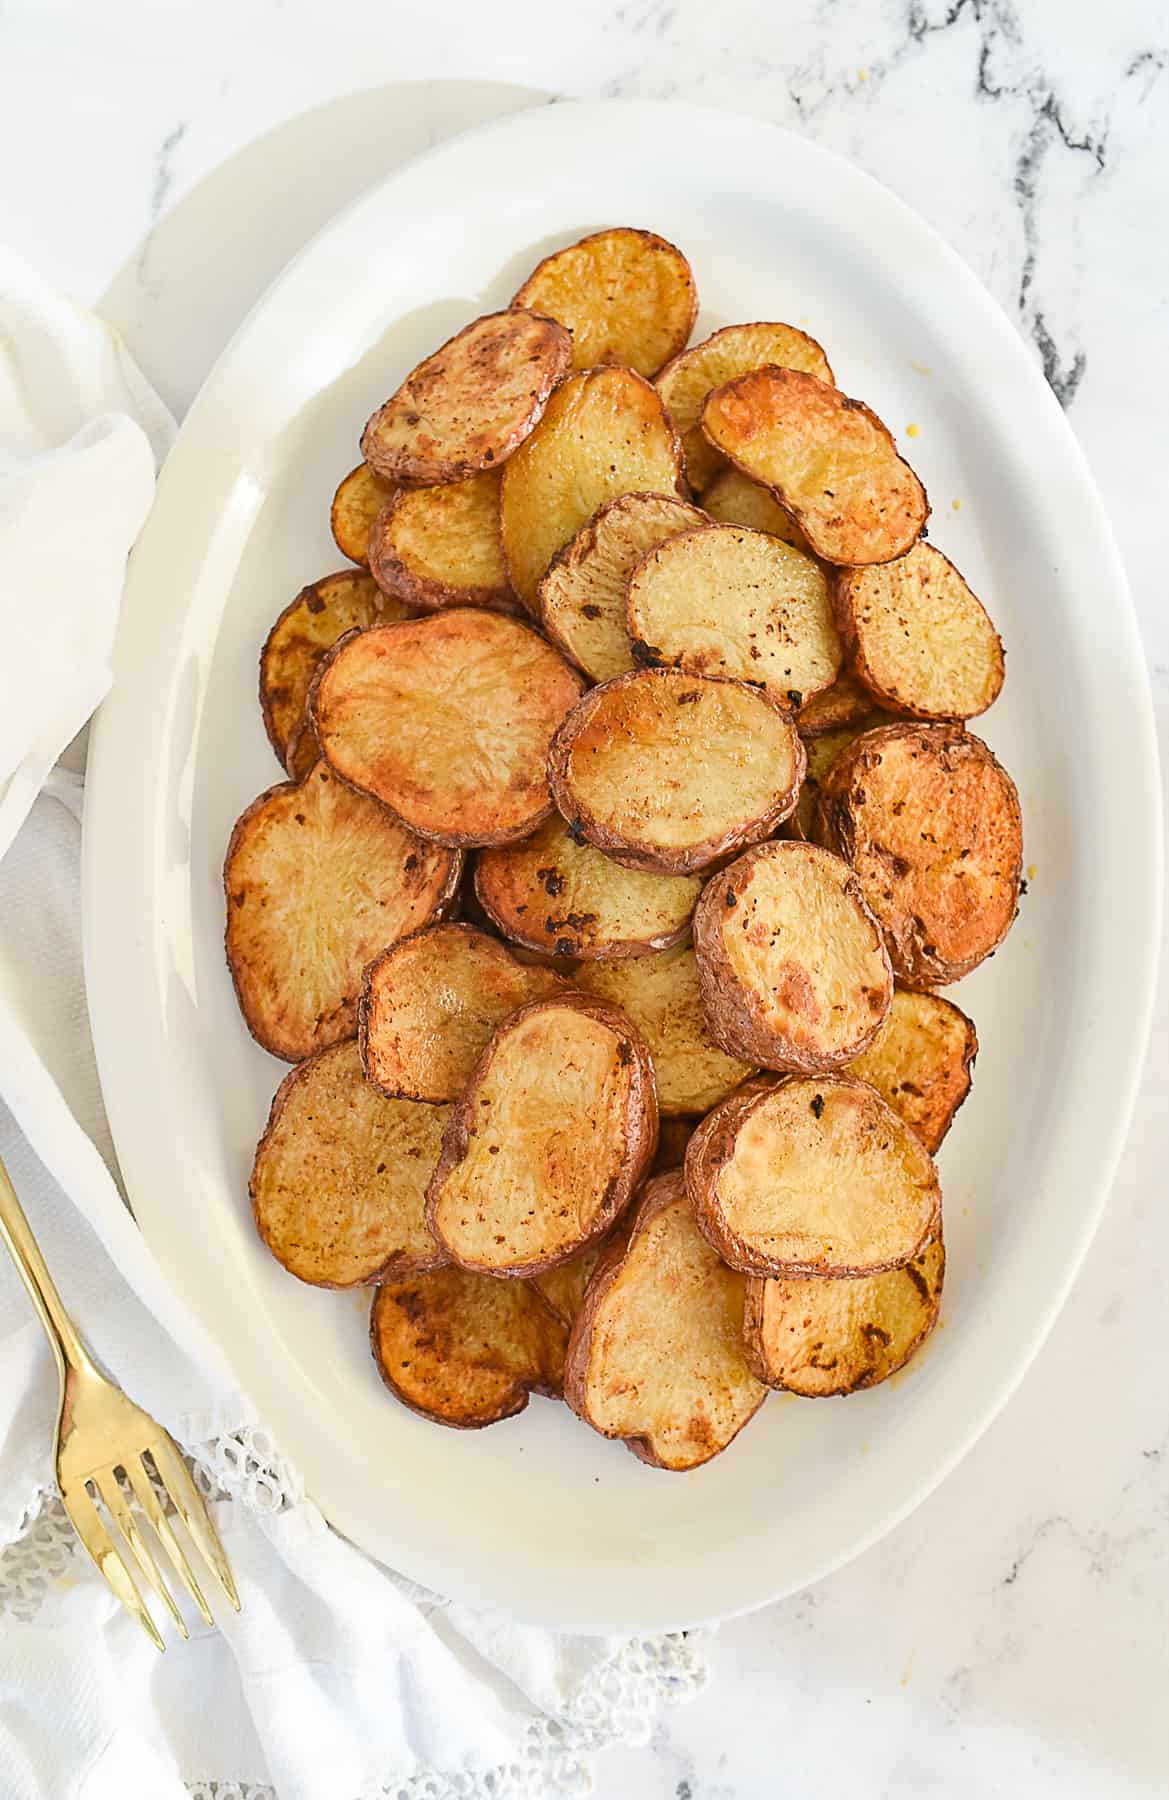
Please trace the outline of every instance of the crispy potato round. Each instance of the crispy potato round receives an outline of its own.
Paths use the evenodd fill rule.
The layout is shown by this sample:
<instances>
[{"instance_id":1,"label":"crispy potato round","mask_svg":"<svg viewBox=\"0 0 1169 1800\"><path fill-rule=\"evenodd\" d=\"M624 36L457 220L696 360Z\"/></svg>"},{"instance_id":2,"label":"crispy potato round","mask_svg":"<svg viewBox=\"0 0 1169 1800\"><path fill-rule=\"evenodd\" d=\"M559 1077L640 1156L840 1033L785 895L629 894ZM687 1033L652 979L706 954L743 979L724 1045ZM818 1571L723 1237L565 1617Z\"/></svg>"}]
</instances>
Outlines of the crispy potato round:
<instances>
[{"instance_id":1,"label":"crispy potato round","mask_svg":"<svg viewBox=\"0 0 1169 1800\"><path fill-rule=\"evenodd\" d=\"M397 943L370 963L365 972L359 1008L359 1031L362 1061L368 1080L383 1093L432 1103L457 1099L496 1027L527 1002L564 990L567 984L550 970L519 964L497 940L469 923L438 924Z\"/></svg>"},{"instance_id":2,"label":"crispy potato round","mask_svg":"<svg viewBox=\"0 0 1169 1800\"><path fill-rule=\"evenodd\" d=\"M710 442L748 476L769 486L805 536L813 553L829 563L853 565L888 562L905 553L920 535L930 511L923 486L898 453L891 432L863 403L849 398L813 375L782 368L767 368L742 376L709 394L702 411L702 426Z\"/></svg>"},{"instance_id":3,"label":"crispy potato round","mask_svg":"<svg viewBox=\"0 0 1169 1800\"><path fill-rule=\"evenodd\" d=\"M871 1044L892 1003L892 970L877 922L864 900L860 884L848 864L813 844L777 841L750 848L706 885L694 918L694 941L703 1008L711 1037L728 1053L755 1067L811 1074L841 1068Z\"/></svg>"},{"instance_id":4,"label":"crispy potato round","mask_svg":"<svg viewBox=\"0 0 1169 1800\"><path fill-rule=\"evenodd\" d=\"M688 480L698 491L706 488L717 474L723 460L704 435L700 423L702 408L708 394L732 379L768 365L801 370L831 385L833 373L821 346L804 332L783 323L758 322L727 326L676 357L660 374L656 384L683 440Z\"/></svg>"},{"instance_id":5,"label":"crispy potato round","mask_svg":"<svg viewBox=\"0 0 1169 1800\"><path fill-rule=\"evenodd\" d=\"M606 364L621 364L650 378L687 343L697 312L697 292L689 262L675 246L651 231L629 228L601 230L541 260L515 296L512 305L530 308L560 321L572 332L574 369L583 370Z\"/></svg>"},{"instance_id":6,"label":"crispy potato round","mask_svg":"<svg viewBox=\"0 0 1169 1800\"><path fill-rule=\"evenodd\" d=\"M987 612L952 563L933 546L920 542L894 563L840 572L833 586L837 620L854 672L881 704L924 719L967 719L983 713L999 695L1004 679L1004 649Z\"/></svg>"},{"instance_id":7,"label":"crispy potato round","mask_svg":"<svg viewBox=\"0 0 1169 1800\"><path fill-rule=\"evenodd\" d=\"M495 1275L535 1275L554 1268L601 1239L624 1210L657 1145L657 1112L652 1064L647 1048L623 1014L591 996L572 992L529 1004L502 1024L481 1056L446 1126L442 1155L429 1188L428 1223L451 1259L464 1267Z\"/></svg>"},{"instance_id":8,"label":"crispy potato round","mask_svg":"<svg viewBox=\"0 0 1169 1800\"><path fill-rule=\"evenodd\" d=\"M411 609L383 596L368 574L349 568L307 585L283 610L272 627L261 651L259 677L260 704L268 737L278 758L291 775L299 744L302 757L307 698L312 679L322 659L341 637L381 621L412 617ZM318 758L314 753L308 766Z\"/></svg>"},{"instance_id":9,"label":"crispy potato round","mask_svg":"<svg viewBox=\"0 0 1169 1800\"><path fill-rule=\"evenodd\" d=\"M724 1265L697 1231L679 1170L656 1177L646 1186L627 1239L623 1233L603 1255L572 1329L565 1367L565 1398L576 1413L602 1435L621 1439L645 1463L675 1472L696 1468L724 1450L761 1405L767 1391L748 1368L743 1341L744 1281Z\"/></svg>"},{"instance_id":10,"label":"crispy potato round","mask_svg":"<svg viewBox=\"0 0 1169 1800\"><path fill-rule=\"evenodd\" d=\"M703 511L720 523L743 526L768 533L805 552L808 548L806 539L769 489L752 480L732 466L724 466L702 494Z\"/></svg>"},{"instance_id":11,"label":"crispy potato round","mask_svg":"<svg viewBox=\"0 0 1169 1800\"><path fill-rule=\"evenodd\" d=\"M710 523L699 509L670 495L635 493L623 495L602 505L555 557L538 585L538 606L546 633L593 681L604 681L635 667L626 621L626 589L634 566L648 550L674 536Z\"/></svg>"},{"instance_id":12,"label":"crispy potato round","mask_svg":"<svg viewBox=\"0 0 1169 1800\"><path fill-rule=\"evenodd\" d=\"M593 689L578 702L554 736L547 771L557 805L577 833L628 867L666 873L695 873L731 851L768 836L793 809L806 763L803 748L789 716L762 690L728 680L685 675L673 669L653 669L627 674Z\"/></svg>"},{"instance_id":13,"label":"crispy potato round","mask_svg":"<svg viewBox=\"0 0 1169 1800\"><path fill-rule=\"evenodd\" d=\"M654 387L628 368L606 367L580 373L563 382L549 402L540 424L505 468L501 501L502 548L514 590L533 613L539 609L538 586L553 557L605 501L626 493L647 491L686 494L681 475L681 446Z\"/></svg>"},{"instance_id":14,"label":"crispy potato round","mask_svg":"<svg viewBox=\"0 0 1169 1800\"><path fill-rule=\"evenodd\" d=\"M586 1250L567 1262L532 1278L532 1284L555 1315L566 1328L570 1329L580 1309L586 1290L603 1252L604 1244L598 1244Z\"/></svg>"},{"instance_id":15,"label":"crispy potato round","mask_svg":"<svg viewBox=\"0 0 1169 1800\"><path fill-rule=\"evenodd\" d=\"M734 1091L757 1066L726 1055L711 1037L704 1018L695 953L687 944L651 955L582 967L574 978L578 986L621 1008L643 1036L653 1058L660 1114L664 1116L703 1114Z\"/></svg>"},{"instance_id":16,"label":"crispy potato round","mask_svg":"<svg viewBox=\"0 0 1169 1800\"><path fill-rule=\"evenodd\" d=\"M446 1260L425 1223L425 1191L438 1159L447 1108L382 1097L364 1079L356 1040L348 1039L318 1052L288 1073L275 1095L266 1129L257 1147L249 1187L257 1231L282 1266L304 1282L330 1288L347 1288L435 1268Z\"/></svg>"},{"instance_id":17,"label":"crispy potato round","mask_svg":"<svg viewBox=\"0 0 1169 1800\"><path fill-rule=\"evenodd\" d=\"M826 1280L820 1277L766 1280L751 1276L746 1283L744 1338L748 1361L755 1375L769 1386L811 1398L854 1393L882 1382L908 1362L933 1329L939 1313L946 1255L939 1233L919 1256L901 1268L866 1277Z\"/></svg>"},{"instance_id":18,"label":"crispy potato round","mask_svg":"<svg viewBox=\"0 0 1169 1800\"><path fill-rule=\"evenodd\" d=\"M796 722L801 735L806 740L877 718L881 712L875 705L871 692L848 669L844 669L831 686L812 696L799 710Z\"/></svg>"},{"instance_id":19,"label":"crispy potato round","mask_svg":"<svg viewBox=\"0 0 1169 1800\"><path fill-rule=\"evenodd\" d=\"M675 944L687 935L702 883L697 877L657 874L626 868L578 837L557 812L521 843L483 852L476 862L475 891L488 917L507 938L532 950L563 957L598 960L639 956Z\"/></svg>"},{"instance_id":20,"label":"crispy potato round","mask_svg":"<svg viewBox=\"0 0 1169 1800\"><path fill-rule=\"evenodd\" d=\"M887 715L871 710L862 720L855 724L809 737L801 732L806 756L806 772L795 809L783 826L783 833L787 838L799 841L813 841L815 834L816 811L821 786L838 757L864 732L887 722Z\"/></svg>"},{"instance_id":21,"label":"crispy potato round","mask_svg":"<svg viewBox=\"0 0 1169 1800\"><path fill-rule=\"evenodd\" d=\"M820 788L814 835L855 867L869 904L884 932L895 972L910 986L939 986L960 979L993 952L1006 936L1016 914L1022 866L1022 816L1015 785L984 743L955 724L895 724L865 733L837 758Z\"/></svg>"},{"instance_id":22,"label":"crispy potato round","mask_svg":"<svg viewBox=\"0 0 1169 1800\"><path fill-rule=\"evenodd\" d=\"M777 538L738 526L709 525L674 537L647 552L630 574L626 604L627 627L635 660L647 666L673 666L692 674L727 676L766 688L781 705L798 709L805 697L833 683L843 660L827 580L817 562Z\"/></svg>"},{"instance_id":23,"label":"crispy potato round","mask_svg":"<svg viewBox=\"0 0 1169 1800\"><path fill-rule=\"evenodd\" d=\"M406 1405L429 1420L455 1428L472 1429L488 1426L525 1410L531 1392L557 1397L561 1394L567 1330L530 1283L496 1281L452 1266L431 1273L388 1282L377 1289L371 1310L370 1339L374 1361L387 1387Z\"/></svg>"},{"instance_id":24,"label":"crispy potato round","mask_svg":"<svg viewBox=\"0 0 1169 1800\"><path fill-rule=\"evenodd\" d=\"M531 312L515 309L478 318L415 368L399 388L369 420L360 441L363 457L385 479L426 485L458 481L504 462L538 423L553 389L572 365L572 339L561 324Z\"/></svg>"},{"instance_id":25,"label":"crispy potato round","mask_svg":"<svg viewBox=\"0 0 1169 1800\"><path fill-rule=\"evenodd\" d=\"M342 779L382 801L423 837L455 846L510 842L528 835L552 811L544 765L553 733L582 691L582 678L534 630L516 620L483 610L457 609L363 633L338 647L320 671L311 696L312 717L323 754Z\"/></svg>"},{"instance_id":26,"label":"crispy potato round","mask_svg":"<svg viewBox=\"0 0 1169 1800\"><path fill-rule=\"evenodd\" d=\"M870 1084L917 1135L932 1155L937 1152L957 1112L970 1091L978 1041L974 1024L956 1005L938 995L897 988L890 1011L869 1048L850 1064L847 1072Z\"/></svg>"},{"instance_id":27,"label":"crispy potato round","mask_svg":"<svg viewBox=\"0 0 1169 1800\"><path fill-rule=\"evenodd\" d=\"M436 611L447 607L470 606L512 612L523 612L510 588L499 539L499 497L502 471L489 470L464 481L399 491L394 501L377 516L369 540L370 571L383 592L423 611Z\"/></svg>"},{"instance_id":28,"label":"crispy potato round","mask_svg":"<svg viewBox=\"0 0 1169 1800\"><path fill-rule=\"evenodd\" d=\"M356 1031L358 998L364 966L377 952L442 914L457 891L463 859L458 852L422 841L377 802L346 787L322 762L299 784L281 784L258 797L235 823L223 868L227 908L226 953L243 1017L257 1042L277 1056L296 1062Z\"/></svg>"},{"instance_id":29,"label":"crispy potato round","mask_svg":"<svg viewBox=\"0 0 1169 1800\"><path fill-rule=\"evenodd\" d=\"M370 534L378 513L389 504L398 490L396 483L384 480L366 463L362 462L343 478L335 493L331 507L330 524L334 540L343 555L362 567L368 567L368 550Z\"/></svg>"},{"instance_id":30,"label":"crispy potato round","mask_svg":"<svg viewBox=\"0 0 1169 1800\"><path fill-rule=\"evenodd\" d=\"M917 1137L870 1087L848 1076L790 1076L767 1087L754 1083L710 1113L693 1135L686 1153L686 1185L700 1229L731 1266L759 1276L848 1276L873 1274L904 1265L920 1254L939 1227L941 1196L933 1161Z\"/></svg>"}]
</instances>

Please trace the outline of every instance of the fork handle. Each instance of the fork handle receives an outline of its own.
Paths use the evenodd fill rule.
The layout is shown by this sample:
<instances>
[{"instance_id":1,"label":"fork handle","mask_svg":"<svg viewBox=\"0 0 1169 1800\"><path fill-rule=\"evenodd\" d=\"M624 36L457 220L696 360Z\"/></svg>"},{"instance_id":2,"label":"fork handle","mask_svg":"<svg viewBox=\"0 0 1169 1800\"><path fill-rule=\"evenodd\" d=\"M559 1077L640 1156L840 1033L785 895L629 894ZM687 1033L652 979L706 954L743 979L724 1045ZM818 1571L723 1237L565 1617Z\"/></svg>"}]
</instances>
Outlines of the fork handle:
<instances>
[{"instance_id":1,"label":"fork handle","mask_svg":"<svg viewBox=\"0 0 1169 1800\"><path fill-rule=\"evenodd\" d=\"M52 1347L63 1380L67 1368L89 1367L91 1361L66 1310L49 1272L4 1164L0 1158L0 1232L26 1287Z\"/></svg>"}]
</instances>

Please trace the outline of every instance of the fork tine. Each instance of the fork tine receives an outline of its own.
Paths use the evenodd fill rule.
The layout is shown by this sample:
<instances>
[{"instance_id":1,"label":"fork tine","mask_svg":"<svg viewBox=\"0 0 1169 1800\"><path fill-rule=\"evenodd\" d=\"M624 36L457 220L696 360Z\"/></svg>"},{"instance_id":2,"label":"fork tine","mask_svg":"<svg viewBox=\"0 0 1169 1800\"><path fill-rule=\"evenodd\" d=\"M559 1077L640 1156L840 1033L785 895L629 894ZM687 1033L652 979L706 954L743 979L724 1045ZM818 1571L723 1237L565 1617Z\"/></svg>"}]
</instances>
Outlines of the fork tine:
<instances>
[{"instance_id":1,"label":"fork tine","mask_svg":"<svg viewBox=\"0 0 1169 1800\"><path fill-rule=\"evenodd\" d=\"M242 1607L228 1561L202 1498L173 1440L160 1427L159 1436L147 1448L172 1501L192 1538L215 1575L226 1597L237 1613Z\"/></svg>"},{"instance_id":2,"label":"fork tine","mask_svg":"<svg viewBox=\"0 0 1169 1800\"><path fill-rule=\"evenodd\" d=\"M165 1583L114 1471L109 1469L93 1477L106 1508L119 1527L143 1575L169 1612L181 1636L188 1640L189 1631L178 1607Z\"/></svg>"},{"instance_id":3,"label":"fork tine","mask_svg":"<svg viewBox=\"0 0 1169 1800\"><path fill-rule=\"evenodd\" d=\"M208 1625L214 1624L212 1615L190 1566L186 1555L158 1498L145 1465L138 1459L128 1459L124 1466L133 1491L165 1549L175 1569Z\"/></svg>"},{"instance_id":4,"label":"fork tine","mask_svg":"<svg viewBox=\"0 0 1169 1800\"><path fill-rule=\"evenodd\" d=\"M160 1652L165 1652L165 1644L141 1596L133 1578L118 1552L87 1489L81 1485L60 1488L63 1504L80 1539L112 1591L126 1609L139 1623Z\"/></svg>"}]
</instances>

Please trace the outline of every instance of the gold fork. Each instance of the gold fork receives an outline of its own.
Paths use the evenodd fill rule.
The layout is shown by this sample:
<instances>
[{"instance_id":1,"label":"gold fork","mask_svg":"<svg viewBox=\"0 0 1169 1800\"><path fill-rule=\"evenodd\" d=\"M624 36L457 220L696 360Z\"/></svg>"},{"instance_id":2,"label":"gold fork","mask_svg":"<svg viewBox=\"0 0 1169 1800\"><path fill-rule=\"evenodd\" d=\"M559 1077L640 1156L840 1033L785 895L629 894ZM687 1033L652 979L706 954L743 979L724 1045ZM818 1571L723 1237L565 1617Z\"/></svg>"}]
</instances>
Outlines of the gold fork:
<instances>
[{"instance_id":1,"label":"gold fork","mask_svg":"<svg viewBox=\"0 0 1169 1800\"><path fill-rule=\"evenodd\" d=\"M162 1652L166 1646L110 1526L130 1553L144 1581L165 1606L184 1640L189 1631L159 1568L144 1523L148 1525L208 1625L215 1622L165 1505L168 1500L232 1606L238 1611L240 1603L230 1567L199 1492L174 1441L162 1427L99 1371L80 1338L53 1282L7 1172L0 1159L0 1234L10 1251L52 1345L60 1380L60 1401L54 1447L57 1482L71 1524L114 1593Z\"/></svg>"}]
</instances>

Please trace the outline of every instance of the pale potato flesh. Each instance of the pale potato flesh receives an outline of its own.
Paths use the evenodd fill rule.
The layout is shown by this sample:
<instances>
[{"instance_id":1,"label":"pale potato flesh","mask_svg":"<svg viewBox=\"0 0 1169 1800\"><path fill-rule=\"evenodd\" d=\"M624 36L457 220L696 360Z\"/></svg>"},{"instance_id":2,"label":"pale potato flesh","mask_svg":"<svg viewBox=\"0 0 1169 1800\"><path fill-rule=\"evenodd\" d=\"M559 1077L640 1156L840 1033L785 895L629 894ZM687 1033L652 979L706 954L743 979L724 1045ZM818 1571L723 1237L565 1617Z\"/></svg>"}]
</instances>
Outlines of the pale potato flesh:
<instances>
[{"instance_id":1,"label":"pale potato flesh","mask_svg":"<svg viewBox=\"0 0 1169 1800\"><path fill-rule=\"evenodd\" d=\"M407 607L384 597L370 576L359 569L340 571L307 586L282 612L271 629L260 656L260 698L269 737L281 761L292 772L290 759L304 723L309 687L322 659L338 640L352 630L365 630L377 622L413 616Z\"/></svg>"},{"instance_id":2,"label":"pale potato flesh","mask_svg":"<svg viewBox=\"0 0 1169 1800\"><path fill-rule=\"evenodd\" d=\"M691 674L724 676L764 686L782 705L798 709L805 697L833 683L840 669L842 653L824 572L809 556L767 534L735 526L716 525L677 536L647 552L629 577L626 620L636 659L649 664L678 667Z\"/></svg>"},{"instance_id":3,"label":"pale potato flesh","mask_svg":"<svg viewBox=\"0 0 1169 1800\"><path fill-rule=\"evenodd\" d=\"M369 540L370 569L384 591L411 604L431 610L450 605L507 605L511 595L499 537L499 503L501 471L489 470L462 481L401 491L391 507L381 515Z\"/></svg>"},{"instance_id":4,"label":"pale potato flesh","mask_svg":"<svg viewBox=\"0 0 1169 1800\"><path fill-rule=\"evenodd\" d=\"M767 365L802 370L830 384L834 377L821 345L799 329L782 323L758 322L728 326L681 354L660 374L657 384L684 444L688 480L697 490L704 490L720 470L722 459L703 435L700 422L703 403L709 393L732 379Z\"/></svg>"},{"instance_id":5,"label":"pale potato flesh","mask_svg":"<svg viewBox=\"0 0 1169 1800\"><path fill-rule=\"evenodd\" d=\"M697 296L688 261L675 246L651 232L624 227L600 231L542 260L517 293L513 302L558 320L572 331L574 369L583 371L603 364L620 364L651 377L686 343L696 314Z\"/></svg>"},{"instance_id":6,"label":"pale potato flesh","mask_svg":"<svg viewBox=\"0 0 1169 1800\"><path fill-rule=\"evenodd\" d=\"M941 996L897 988L890 1011L869 1048L850 1064L847 1072L870 1084L915 1132L932 1154L936 1152L971 1085L971 1067L978 1048L974 1025L960 1009Z\"/></svg>"},{"instance_id":7,"label":"pale potato flesh","mask_svg":"<svg viewBox=\"0 0 1169 1800\"><path fill-rule=\"evenodd\" d=\"M602 1253L602 1246L594 1246L582 1252L567 1262L532 1278L532 1284L559 1320L567 1327L571 1327L581 1306L588 1286Z\"/></svg>"},{"instance_id":8,"label":"pale potato flesh","mask_svg":"<svg viewBox=\"0 0 1169 1800\"><path fill-rule=\"evenodd\" d=\"M513 588L533 613L539 609L538 586L553 557L605 501L630 492L678 492L681 480L681 448L655 389L631 370L611 366L576 374L556 388L539 424L506 465L502 493L502 544Z\"/></svg>"},{"instance_id":9,"label":"pale potato flesh","mask_svg":"<svg viewBox=\"0 0 1169 1800\"><path fill-rule=\"evenodd\" d=\"M485 611L456 609L364 634L342 647L325 671L316 695L315 723L322 750L339 775L383 801L423 835L461 843L496 843L530 833L551 808L544 766L553 732L581 692L581 679L545 641L519 622Z\"/></svg>"},{"instance_id":10,"label":"pale potato flesh","mask_svg":"<svg viewBox=\"0 0 1169 1800\"><path fill-rule=\"evenodd\" d=\"M704 1113L728 1095L754 1071L754 1066L726 1055L710 1036L702 1009L695 955L691 946L683 945L654 954L620 961L590 964L577 972L574 983L622 1008L648 1044L654 1065L660 1110L663 1116Z\"/></svg>"},{"instance_id":11,"label":"pale potato flesh","mask_svg":"<svg viewBox=\"0 0 1169 1800\"><path fill-rule=\"evenodd\" d=\"M672 537L708 523L703 512L688 503L664 494L629 493L603 505L558 554L539 584L539 607L546 632L585 673L598 683L635 667L626 620L626 591L633 568L648 550Z\"/></svg>"},{"instance_id":12,"label":"pale potato flesh","mask_svg":"<svg viewBox=\"0 0 1169 1800\"><path fill-rule=\"evenodd\" d=\"M447 1109L383 1096L365 1081L355 1039L325 1049L289 1074L277 1095L268 1127L257 1149L250 1186L256 1225L267 1246L285 1267L305 1282L332 1287L348 1287L378 1280L384 1272L433 1267L445 1259L425 1223L426 1188L438 1159Z\"/></svg>"},{"instance_id":13,"label":"pale potato flesh","mask_svg":"<svg viewBox=\"0 0 1169 1800\"><path fill-rule=\"evenodd\" d=\"M698 877L661 874L625 868L587 842L580 842L557 811L523 842L481 852L476 868L476 888L481 904L504 935L532 949L556 955L589 959L636 955L677 941L686 934L702 886Z\"/></svg>"},{"instance_id":14,"label":"pale potato flesh","mask_svg":"<svg viewBox=\"0 0 1169 1800\"><path fill-rule=\"evenodd\" d=\"M837 600L842 626L858 671L878 699L895 709L928 719L971 718L985 711L998 696L1004 677L1003 647L984 608L952 563L931 545L919 543L895 562L843 574L838 581Z\"/></svg>"},{"instance_id":15,"label":"pale potato flesh","mask_svg":"<svg viewBox=\"0 0 1169 1800\"><path fill-rule=\"evenodd\" d=\"M702 508L709 516L721 523L743 526L770 534L801 550L807 550L806 539L769 489L754 481L732 466L724 466L702 493Z\"/></svg>"},{"instance_id":16,"label":"pale potato flesh","mask_svg":"<svg viewBox=\"0 0 1169 1800\"><path fill-rule=\"evenodd\" d=\"M398 491L396 483L384 480L366 463L362 462L343 478L336 491L331 508L330 523L334 540L342 553L352 561L364 567L368 566L368 549L370 533L378 515Z\"/></svg>"}]
</instances>

